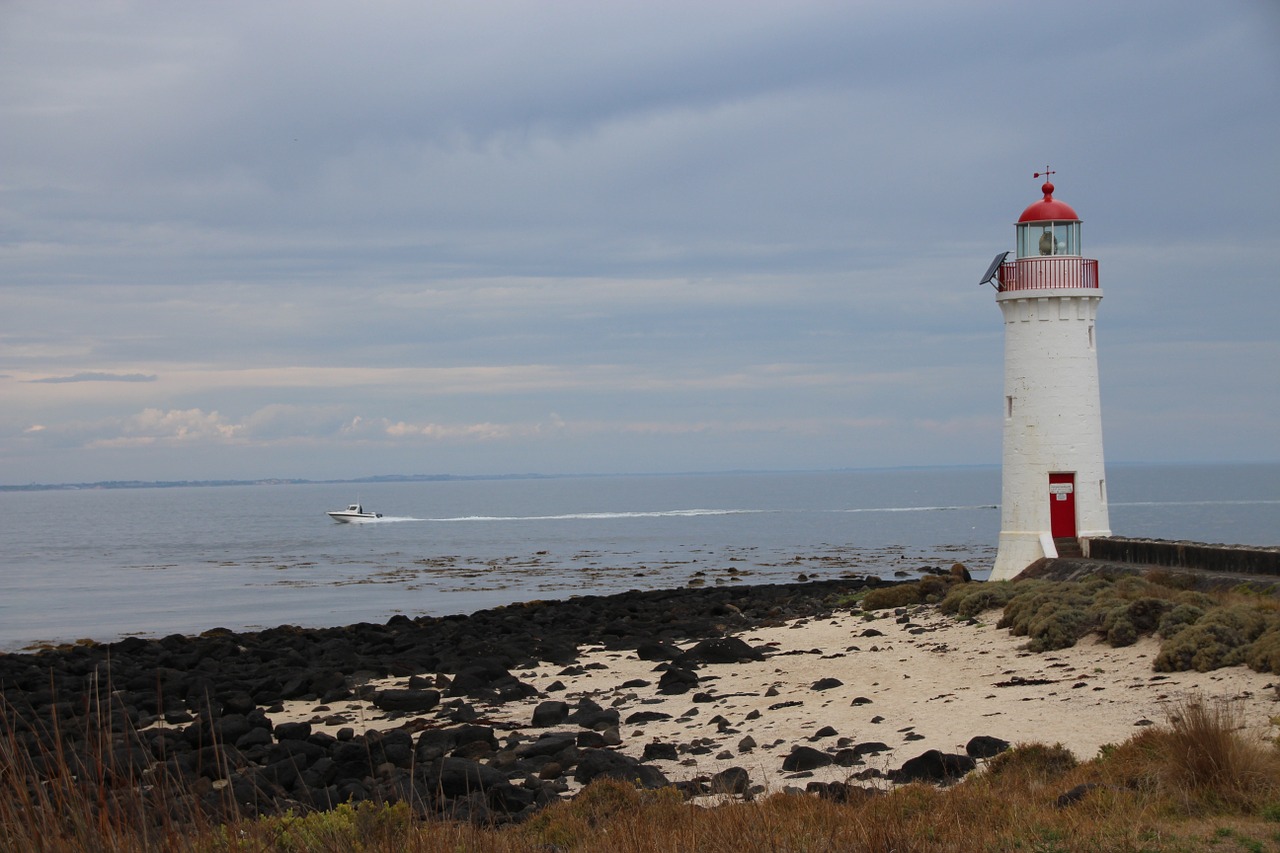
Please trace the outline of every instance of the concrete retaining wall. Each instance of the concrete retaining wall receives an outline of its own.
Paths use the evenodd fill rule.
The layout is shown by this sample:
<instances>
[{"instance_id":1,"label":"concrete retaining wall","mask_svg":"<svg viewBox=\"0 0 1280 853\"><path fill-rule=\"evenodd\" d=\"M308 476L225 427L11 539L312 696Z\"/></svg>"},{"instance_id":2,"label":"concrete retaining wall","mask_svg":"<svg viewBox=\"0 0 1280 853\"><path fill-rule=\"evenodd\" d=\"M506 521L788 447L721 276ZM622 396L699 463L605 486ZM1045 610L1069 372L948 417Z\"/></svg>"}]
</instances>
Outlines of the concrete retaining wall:
<instances>
[{"instance_id":1,"label":"concrete retaining wall","mask_svg":"<svg viewBox=\"0 0 1280 853\"><path fill-rule=\"evenodd\" d=\"M1199 543L1195 542L1151 539L1133 539L1118 537L1099 537L1087 539L1086 552L1089 558L1121 562L1244 574L1280 575L1280 548Z\"/></svg>"}]
</instances>

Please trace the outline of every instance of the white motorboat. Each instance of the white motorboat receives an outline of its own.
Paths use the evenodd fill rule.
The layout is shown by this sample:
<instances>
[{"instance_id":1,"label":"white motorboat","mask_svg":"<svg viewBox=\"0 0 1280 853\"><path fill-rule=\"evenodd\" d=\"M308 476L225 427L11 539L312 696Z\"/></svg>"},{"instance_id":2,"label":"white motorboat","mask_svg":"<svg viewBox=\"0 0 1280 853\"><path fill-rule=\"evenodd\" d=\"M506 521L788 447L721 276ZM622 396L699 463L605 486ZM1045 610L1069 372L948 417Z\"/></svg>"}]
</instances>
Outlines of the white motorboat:
<instances>
[{"instance_id":1,"label":"white motorboat","mask_svg":"<svg viewBox=\"0 0 1280 853\"><path fill-rule=\"evenodd\" d=\"M327 512L327 515L337 522L348 523L358 523L375 520L382 517L381 513L371 512L366 512L360 503L355 503L350 505L344 510Z\"/></svg>"}]
</instances>

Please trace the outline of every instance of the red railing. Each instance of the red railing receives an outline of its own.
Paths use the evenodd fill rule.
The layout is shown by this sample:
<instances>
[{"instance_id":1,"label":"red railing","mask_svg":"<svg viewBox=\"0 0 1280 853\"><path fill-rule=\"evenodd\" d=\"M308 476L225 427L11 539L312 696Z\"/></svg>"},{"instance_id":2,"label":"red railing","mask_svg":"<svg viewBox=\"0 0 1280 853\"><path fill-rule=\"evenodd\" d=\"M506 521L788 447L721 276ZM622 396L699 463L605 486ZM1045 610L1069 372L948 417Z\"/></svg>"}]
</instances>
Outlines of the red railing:
<instances>
[{"instance_id":1,"label":"red railing","mask_svg":"<svg viewBox=\"0 0 1280 853\"><path fill-rule=\"evenodd\" d=\"M1074 288L1099 288L1097 260L1075 257L1057 256L1059 257L1024 258L1002 264L1000 270L1000 292L1031 290Z\"/></svg>"}]
</instances>

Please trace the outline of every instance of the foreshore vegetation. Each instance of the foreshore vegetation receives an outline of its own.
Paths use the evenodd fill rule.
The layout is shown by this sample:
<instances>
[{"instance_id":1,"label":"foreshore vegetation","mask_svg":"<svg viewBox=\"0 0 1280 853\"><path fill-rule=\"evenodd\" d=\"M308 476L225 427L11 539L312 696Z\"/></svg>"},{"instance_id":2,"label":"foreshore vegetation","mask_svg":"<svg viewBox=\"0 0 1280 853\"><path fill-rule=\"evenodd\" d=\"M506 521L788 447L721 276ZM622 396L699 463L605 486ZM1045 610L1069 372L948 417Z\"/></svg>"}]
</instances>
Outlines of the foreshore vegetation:
<instances>
[{"instance_id":1,"label":"foreshore vegetation","mask_svg":"<svg viewBox=\"0 0 1280 853\"><path fill-rule=\"evenodd\" d=\"M1280 674L1280 598L1245 585L1230 590L1204 591L1192 588L1190 575L1150 571L1146 576L1128 575L1119 578L1096 575L1078 581L1030 580L994 583L956 583L954 576L931 576L917 582L869 590L860 601L866 612L925 603L936 604L943 613L970 619L996 608L1003 608L998 627L1028 638L1027 649L1035 653L1068 648L1092 633L1114 648L1131 645L1141 636L1157 636L1162 645L1152 667L1159 672L1195 670L1205 672L1225 666L1246 665L1258 672Z\"/></svg>"}]
</instances>

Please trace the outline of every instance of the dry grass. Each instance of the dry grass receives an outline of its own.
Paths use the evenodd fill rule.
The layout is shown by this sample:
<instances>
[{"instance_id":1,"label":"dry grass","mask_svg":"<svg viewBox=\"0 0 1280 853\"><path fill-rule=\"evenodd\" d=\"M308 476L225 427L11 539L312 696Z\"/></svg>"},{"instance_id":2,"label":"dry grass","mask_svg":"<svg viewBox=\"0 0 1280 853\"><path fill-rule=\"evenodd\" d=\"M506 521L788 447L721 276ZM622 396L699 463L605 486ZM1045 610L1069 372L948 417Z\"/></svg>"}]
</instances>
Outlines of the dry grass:
<instances>
[{"instance_id":1,"label":"dry grass","mask_svg":"<svg viewBox=\"0 0 1280 853\"><path fill-rule=\"evenodd\" d=\"M777 792L752 801L700 806L685 803L674 789L643 791L621 782L596 782L571 801L553 804L521 825L495 828L416 817L406 805L364 803L321 813L249 819L230 813L220 820L174 808L184 799L148 774L132 777L100 759L78 767L65 751L26 753L33 740L55 745L57 732L6 731L0 739L0 850L382 851L636 851L828 851L1088 850L1105 851L1264 850L1280 846L1280 750L1241 729L1231 705L1199 700L1183 703L1163 726L1154 727L1082 764L1062 747L1027 743L999 756L962 783L943 789L917 783L885 791L853 790L844 804L804 794ZM98 745L111 744L105 732Z\"/></svg>"}]
</instances>

